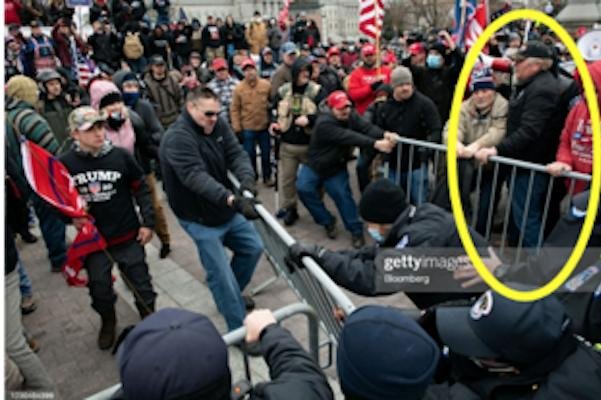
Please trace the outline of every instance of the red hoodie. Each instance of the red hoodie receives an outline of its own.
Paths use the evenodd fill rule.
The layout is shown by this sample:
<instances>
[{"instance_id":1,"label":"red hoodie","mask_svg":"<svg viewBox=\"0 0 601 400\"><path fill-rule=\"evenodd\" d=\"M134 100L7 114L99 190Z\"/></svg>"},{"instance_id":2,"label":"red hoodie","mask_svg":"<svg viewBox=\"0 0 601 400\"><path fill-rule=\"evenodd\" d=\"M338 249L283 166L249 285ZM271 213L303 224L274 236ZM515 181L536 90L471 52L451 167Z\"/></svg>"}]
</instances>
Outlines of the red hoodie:
<instances>
[{"instance_id":1,"label":"red hoodie","mask_svg":"<svg viewBox=\"0 0 601 400\"><path fill-rule=\"evenodd\" d=\"M581 99L572 109L568 115L565 122L556 156L556 160L567 164L571 166L573 171L588 174L592 174L592 130L590 117L587 105L585 100ZM597 93L601 90L601 61L597 61L588 66L589 71L596 87ZM574 194L582 191L587 187L588 182L576 180L574 187ZM570 180L567 180L565 184L570 185ZM598 104L599 103L599 93L598 95Z\"/></svg>"},{"instance_id":2,"label":"red hoodie","mask_svg":"<svg viewBox=\"0 0 601 400\"><path fill-rule=\"evenodd\" d=\"M382 75L384 83L389 84L391 70L387 66L383 66L378 69L376 68L369 69L364 67L360 67L351 72L349 76L348 89L349 96L355 104L357 112L362 116L369 106L376 98L376 93L372 90L371 85L374 82L378 80L378 75Z\"/></svg>"}]
</instances>

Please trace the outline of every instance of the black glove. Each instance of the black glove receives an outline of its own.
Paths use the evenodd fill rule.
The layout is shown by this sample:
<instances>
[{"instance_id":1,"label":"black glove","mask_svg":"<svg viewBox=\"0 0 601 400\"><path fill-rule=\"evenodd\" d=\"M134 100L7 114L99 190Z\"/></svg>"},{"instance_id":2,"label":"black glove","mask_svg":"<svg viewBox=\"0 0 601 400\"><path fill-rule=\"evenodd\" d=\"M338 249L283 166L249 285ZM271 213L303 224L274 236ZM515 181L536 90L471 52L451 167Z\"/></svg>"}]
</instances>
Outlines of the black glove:
<instances>
[{"instance_id":1,"label":"black glove","mask_svg":"<svg viewBox=\"0 0 601 400\"><path fill-rule=\"evenodd\" d=\"M383 84L383 82L382 80L378 80L378 81L373 82L370 86L373 92L377 90L379 86Z\"/></svg>"},{"instance_id":2,"label":"black glove","mask_svg":"<svg viewBox=\"0 0 601 400\"><path fill-rule=\"evenodd\" d=\"M259 203L259 201L253 198L247 198L239 195L235 197L232 206L232 208L243 215L248 219L252 220L253 219L258 219L260 216L256 210L254 205Z\"/></svg>"},{"instance_id":3,"label":"black glove","mask_svg":"<svg viewBox=\"0 0 601 400\"><path fill-rule=\"evenodd\" d=\"M288 258L293 262L299 267L303 267L302 258L306 256L312 257L314 260L319 261L319 255L323 248L317 245L304 242L297 242L290 246Z\"/></svg>"},{"instance_id":4,"label":"black glove","mask_svg":"<svg viewBox=\"0 0 601 400\"><path fill-rule=\"evenodd\" d=\"M243 194L245 190L249 191L251 193L256 197L258 193L255 181L253 180L247 180L249 179L242 181L240 184L240 192Z\"/></svg>"}]
</instances>

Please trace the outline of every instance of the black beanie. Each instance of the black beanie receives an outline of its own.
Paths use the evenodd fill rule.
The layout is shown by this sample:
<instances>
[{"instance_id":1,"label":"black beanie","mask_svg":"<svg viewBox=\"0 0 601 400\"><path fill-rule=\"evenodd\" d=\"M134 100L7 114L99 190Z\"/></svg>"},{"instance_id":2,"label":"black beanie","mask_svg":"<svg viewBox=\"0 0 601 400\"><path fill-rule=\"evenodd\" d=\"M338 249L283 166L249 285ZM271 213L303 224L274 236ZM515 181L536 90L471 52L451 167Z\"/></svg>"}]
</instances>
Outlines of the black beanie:
<instances>
[{"instance_id":1,"label":"black beanie","mask_svg":"<svg viewBox=\"0 0 601 400\"><path fill-rule=\"evenodd\" d=\"M123 102L122 97L120 93L118 92L110 92L106 94L100 99L99 105L99 109L103 109L105 107L118 102Z\"/></svg>"},{"instance_id":2,"label":"black beanie","mask_svg":"<svg viewBox=\"0 0 601 400\"><path fill-rule=\"evenodd\" d=\"M401 188L388 179L383 178L370 183L365 189L359 203L359 207L361 216L364 221L383 224L390 224L394 222L402 212L406 209L408 205L405 199L405 193Z\"/></svg>"}]
</instances>

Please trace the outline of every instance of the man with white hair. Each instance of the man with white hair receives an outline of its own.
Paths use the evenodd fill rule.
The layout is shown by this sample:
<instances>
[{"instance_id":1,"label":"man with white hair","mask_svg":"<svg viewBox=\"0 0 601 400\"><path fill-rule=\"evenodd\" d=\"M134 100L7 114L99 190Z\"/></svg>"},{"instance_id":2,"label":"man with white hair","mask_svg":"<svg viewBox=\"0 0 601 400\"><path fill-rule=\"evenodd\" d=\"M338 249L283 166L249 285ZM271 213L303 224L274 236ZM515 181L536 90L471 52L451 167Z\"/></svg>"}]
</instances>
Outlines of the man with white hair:
<instances>
[{"instance_id":1,"label":"man with white hair","mask_svg":"<svg viewBox=\"0 0 601 400\"><path fill-rule=\"evenodd\" d=\"M507 122L507 134L503 140L494 147L485 147L475 152L475 157L483 164L487 163L489 157L497 155L545 165L553 161L563 124L563 113L559 112L560 89L558 81L550 70L553 64L553 50L542 42L530 41L526 47L515 55L515 75L517 82L517 88L510 101ZM511 202L513 227L510 232L513 239L517 238L523 226L523 247L535 247L538 242L549 176L545 173L535 173L531 179L529 170L517 169ZM524 225L522 219L526 212L527 218ZM530 198L528 210L526 208L527 199Z\"/></svg>"}]
</instances>

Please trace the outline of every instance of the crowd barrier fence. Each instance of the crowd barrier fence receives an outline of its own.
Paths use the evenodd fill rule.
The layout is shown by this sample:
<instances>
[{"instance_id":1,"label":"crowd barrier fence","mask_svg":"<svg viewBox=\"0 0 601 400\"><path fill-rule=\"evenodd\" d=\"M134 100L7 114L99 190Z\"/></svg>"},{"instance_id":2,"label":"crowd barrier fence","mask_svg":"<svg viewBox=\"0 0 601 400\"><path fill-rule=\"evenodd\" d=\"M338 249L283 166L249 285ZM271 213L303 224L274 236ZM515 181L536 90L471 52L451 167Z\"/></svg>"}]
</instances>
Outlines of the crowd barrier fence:
<instances>
[{"instance_id":1,"label":"crowd barrier fence","mask_svg":"<svg viewBox=\"0 0 601 400\"><path fill-rule=\"evenodd\" d=\"M548 226L549 218L553 208L560 199L556 198L557 186L565 183L561 180L567 180L565 195L559 191L561 197L566 197L569 203L572 199L576 182L591 182L591 175L574 172L564 172L559 178L548 174L544 165L498 156L491 156L486 167L473 160L464 159L458 162L471 163L473 170L473 178L471 182L471 196L467 196L471 204L463 204L466 219L471 227L477 230L486 240L491 241L494 232L501 234L495 238L501 255L511 251L516 263L525 254L539 253L544 241L546 231L553 226ZM416 157L421 157L425 152L429 153L426 159L420 159L419 164L427 168L420 168L419 173L428 175L417 180L419 186L416 204L422 200L424 191L432 193L436 190L439 184L446 184L446 145L408 138L401 136L398 140L395 168L391 168L389 163L384 163L380 169L381 175L390 177L405 190L407 203L411 201L412 186L414 182L409 178L402 179L405 172L401 171L403 155L408 156L408 165L412 166ZM495 226L496 210L500 199L503 182L507 185L507 195L508 203L503 213L501 227ZM533 205L536 201L540 202L537 212L541 214L537 221L537 232L527 238L527 232L531 228L529 218ZM522 216L514 218L512 214L512 202L517 191L523 200ZM541 180L547 184L543 192L535 187L535 182ZM527 182L526 188L516 183L518 179ZM510 246L511 229L515 232ZM462 192L462 200L467 197ZM513 222L516 218L520 223ZM428 187L422 187L427 182ZM460 184L460 190L465 187Z\"/></svg>"}]
</instances>

